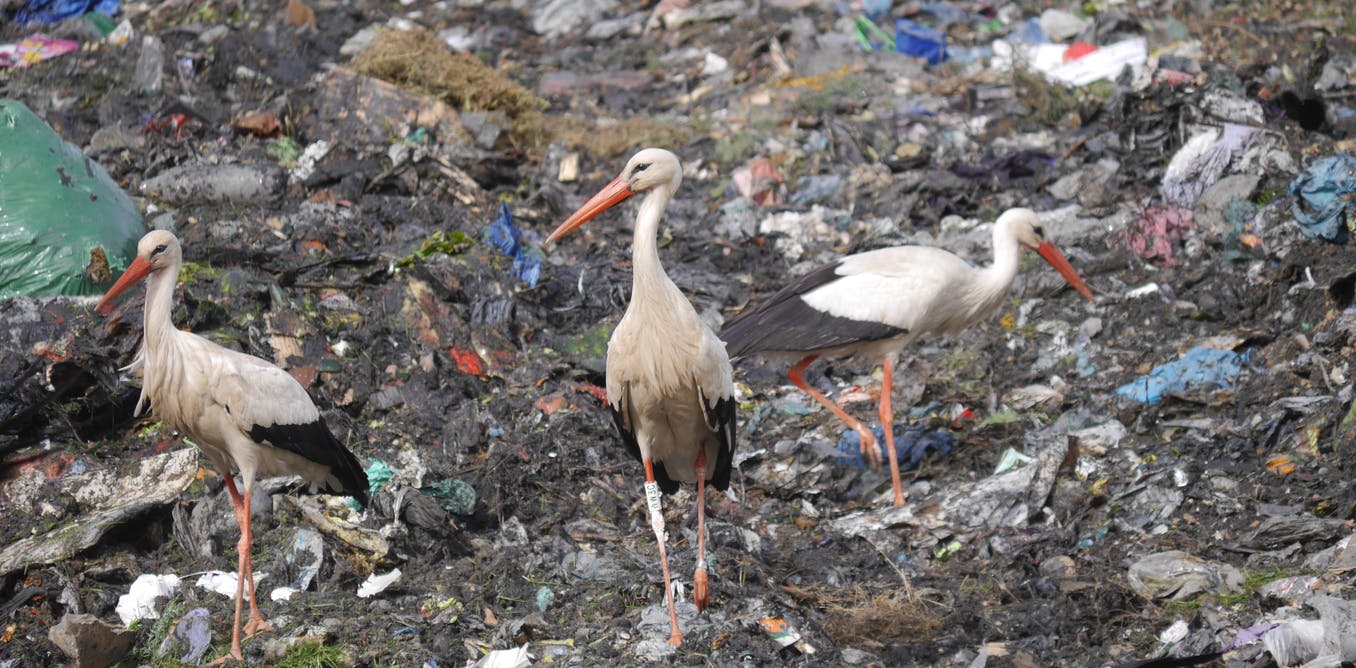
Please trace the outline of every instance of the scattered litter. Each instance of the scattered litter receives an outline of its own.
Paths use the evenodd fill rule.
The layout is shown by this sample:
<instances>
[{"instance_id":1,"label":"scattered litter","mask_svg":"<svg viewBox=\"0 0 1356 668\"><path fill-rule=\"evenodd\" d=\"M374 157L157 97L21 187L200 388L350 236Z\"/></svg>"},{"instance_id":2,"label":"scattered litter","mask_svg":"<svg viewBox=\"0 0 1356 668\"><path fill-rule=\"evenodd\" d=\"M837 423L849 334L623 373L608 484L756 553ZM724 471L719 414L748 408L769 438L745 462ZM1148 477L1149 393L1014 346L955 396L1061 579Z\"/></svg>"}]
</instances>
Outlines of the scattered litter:
<instances>
[{"instance_id":1,"label":"scattered litter","mask_svg":"<svg viewBox=\"0 0 1356 668\"><path fill-rule=\"evenodd\" d=\"M524 644L516 648L495 650L491 651L474 663L471 668L527 668L532 665L533 657L528 650L529 644Z\"/></svg>"},{"instance_id":2,"label":"scattered litter","mask_svg":"<svg viewBox=\"0 0 1356 668\"><path fill-rule=\"evenodd\" d=\"M902 54L924 58L929 65L938 65L946 59L946 36L943 32L917 24L907 19L900 18L896 20L895 50Z\"/></svg>"},{"instance_id":3,"label":"scattered litter","mask_svg":"<svg viewBox=\"0 0 1356 668\"><path fill-rule=\"evenodd\" d=\"M1176 249L1179 243L1195 226L1192 212L1176 206L1167 205L1147 208L1119 234L1118 240L1121 244L1143 259L1151 261L1161 261L1164 266L1176 266L1182 263ZM1156 284L1150 284L1131 291L1126 296L1133 298L1149 294L1160 289Z\"/></svg>"},{"instance_id":4,"label":"scattered litter","mask_svg":"<svg viewBox=\"0 0 1356 668\"><path fill-rule=\"evenodd\" d=\"M956 442L956 436L946 429L938 429L928 430L924 425L896 425L895 450L901 471L916 468L930 450L941 456L949 455ZM845 429L841 434L836 447L838 454L834 456L837 461L851 464L859 468L865 467L866 463L862 455L860 437L855 430ZM883 457L887 457L883 426L877 425L872 428L872 432L876 439L878 449Z\"/></svg>"},{"instance_id":5,"label":"scattered litter","mask_svg":"<svg viewBox=\"0 0 1356 668\"><path fill-rule=\"evenodd\" d=\"M157 575L153 574L142 574L132 583L127 594L120 596L115 609L124 626L130 626L133 622L143 619L159 619L159 614L155 606L156 600L162 598L168 599L176 593L180 584L180 578L172 574Z\"/></svg>"},{"instance_id":6,"label":"scattered litter","mask_svg":"<svg viewBox=\"0 0 1356 668\"><path fill-rule=\"evenodd\" d=\"M474 514L477 500L477 492L473 486L463 481L456 479L445 479L432 486L420 488L420 491L443 500L442 509L457 515L468 516Z\"/></svg>"},{"instance_id":7,"label":"scattered litter","mask_svg":"<svg viewBox=\"0 0 1356 668\"><path fill-rule=\"evenodd\" d=\"M389 464L382 460L373 458L365 472L369 481L371 492L374 494L380 490L389 480L395 476L396 472Z\"/></svg>"},{"instance_id":8,"label":"scattered litter","mask_svg":"<svg viewBox=\"0 0 1356 668\"><path fill-rule=\"evenodd\" d=\"M434 598L427 600L421 605L420 614L432 624L453 624L458 620L460 615L464 610L464 606L457 598L448 596L443 598Z\"/></svg>"},{"instance_id":9,"label":"scattered litter","mask_svg":"<svg viewBox=\"0 0 1356 668\"><path fill-rule=\"evenodd\" d=\"M15 22L20 25L35 23L49 24L96 11L107 16L115 16L120 10L120 0L29 0L20 4L22 5L14 15ZM7 8L12 7L14 3L10 3Z\"/></svg>"},{"instance_id":10,"label":"scattered litter","mask_svg":"<svg viewBox=\"0 0 1356 668\"><path fill-rule=\"evenodd\" d=\"M1143 557L1131 565L1127 577L1131 588L1143 597L1150 599L1170 598L1174 600L1187 600L1201 593L1224 594L1239 590L1244 580L1243 573L1230 564L1208 561L1178 550L1172 550Z\"/></svg>"},{"instance_id":11,"label":"scattered litter","mask_svg":"<svg viewBox=\"0 0 1356 668\"><path fill-rule=\"evenodd\" d=\"M141 190L144 194L176 206L216 203L250 204L269 200L281 194L286 182L282 168L275 164L229 165L188 164L171 168L141 183Z\"/></svg>"},{"instance_id":12,"label":"scattered litter","mask_svg":"<svg viewBox=\"0 0 1356 668\"><path fill-rule=\"evenodd\" d=\"M788 647L793 646L803 654L812 655L816 653L816 649L806 641L802 637L798 630L785 619L780 617L765 617L759 620L759 625L767 635L782 647Z\"/></svg>"},{"instance_id":13,"label":"scattered litter","mask_svg":"<svg viewBox=\"0 0 1356 668\"><path fill-rule=\"evenodd\" d=\"M548 610L555 601L555 593L548 587L543 586L539 588L535 597L536 607L539 612L544 613Z\"/></svg>"},{"instance_id":14,"label":"scattered litter","mask_svg":"<svg viewBox=\"0 0 1356 668\"><path fill-rule=\"evenodd\" d=\"M73 41L53 38L41 33L35 33L17 43L0 44L0 68L7 67L26 67L79 49L79 43Z\"/></svg>"},{"instance_id":15,"label":"scattered litter","mask_svg":"<svg viewBox=\"0 0 1356 668\"><path fill-rule=\"evenodd\" d=\"M290 569L296 569L296 576L288 586L275 588L270 595L271 600L288 600L293 593L308 590L313 580L318 574L323 563L324 553L323 539L319 532L311 528L304 527L297 529L290 547L283 560Z\"/></svg>"},{"instance_id":16,"label":"scattered litter","mask_svg":"<svg viewBox=\"0 0 1356 668\"><path fill-rule=\"evenodd\" d=\"M1189 139L1178 151L1166 167L1160 187L1161 194L1168 203L1187 209L1192 209L1203 192L1227 174L1232 166L1244 155L1254 140L1257 131L1251 127L1226 122L1221 128L1207 127Z\"/></svg>"},{"instance_id":17,"label":"scattered litter","mask_svg":"<svg viewBox=\"0 0 1356 668\"><path fill-rule=\"evenodd\" d=\"M733 172L732 181L742 196L760 206L774 206L782 203L779 184L783 183L783 179L776 167L768 158L758 157L750 160Z\"/></svg>"},{"instance_id":18,"label":"scattered litter","mask_svg":"<svg viewBox=\"0 0 1356 668\"><path fill-rule=\"evenodd\" d=\"M475 350L454 346L449 349L449 355L453 360L458 371L464 374L476 376L484 376L486 372L486 362Z\"/></svg>"},{"instance_id":19,"label":"scattered litter","mask_svg":"<svg viewBox=\"0 0 1356 668\"><path fill-rule=\"evenodd\" d=\"M1250 358L1250 351L1239 353L1229 350L1217 350L1201 347L1196 347L1187 352L1181 359L1158 366L1145 376L1117 388L1116 394L1144 404L1155 404L1168 394L1185 394L1195 390L1231 387Z\"/></svg>"},{"instance_id":20,"label":"scattered litter","mask_svg":"<svg viewBox=\"0 0 1356 668\"><path fill-rule=\"evenodd\" d=\"M1356 234L1356 153L1344 152L1314 160L1290 185L1289 190L1292 201L1291 210L1305 237L1344 243Z\"/></svg>"},{"instance_id":21,"label":"scattered litter","mask_svg":"<svg viewBox=\"0 0 1356 668\"><path fill-rule=\"evenodd\" d=\"M181 663L197 665L210 648L212 634L210 612L205 608L196 608L184 614L176 624L172 636L167 636L158 653L163 655L173 651L170 645L176 645L182 652L180 659Z\"/></svg>"},{"instance_id":22,"label":"scattered litter","mask_svg":"<svg viewBox=\"0 0 1356 668\"><path fill-rule=\"evenodd\" d=\"M1009 448L1004 451L994 471L994 475L1001 474L1034 461L1035 458L1020 452L1013 448Z\"/></svg>"},{"instance_id":23,"label":"scattered litter","mask_svg":"<svg viewBox=\"0 0 1356 668\"><path fill-rule=\"evenodd\" d=\"M357 590L357 594L359 598L369 598L384 591L392 585L398 582L401 577L401 573L400 569L395 569L384 575L378 575L374 573L367 578Z\"/></svg>"},{"instance_id":24,"label":"scattered litter","mask_svg":"<svg viewBox=\"0 0 1356 668\"><path fill-rule=\"evenodd\" d=\"M482 236L485 243L495 247L513 259L511 273L530 287L535 287L540 279L541 271L542 252L537 246L527 246L522 243L522 232L514 223L507 204L501 202L498 216L485 230Z\"/></svg>"},{"instance_id":25,"label":"scattered litter","mask_svg":"<svg viewBox=\"0 0 1356 668\"><path fill-rule=\"evenodd\" d=\"M145 230L138 208L101 166L83 154L79 148L63 140L46 122L16 100L0 100L0 180L4 185L0 190L0 298L13 296L74 295L95 294L110 284L114 275L126 268L135 254L136 243Z\"/></svg>"},{"instance_id":26,"label":"scattered litter","mask_svg":"<svg viewBox=\"0 0 1356 668\"><path fill-rule=\"evenodd\" d=\"M195 583L199 588L217 593L233 599L236 594L240 575L236 572L229 572L214 570L203 573ZM254 578L256 585L269 576L267 572L254 572ZM245 586L244 591L245 600L249 598L249 588Z\"/></svg>"}]
</instances>

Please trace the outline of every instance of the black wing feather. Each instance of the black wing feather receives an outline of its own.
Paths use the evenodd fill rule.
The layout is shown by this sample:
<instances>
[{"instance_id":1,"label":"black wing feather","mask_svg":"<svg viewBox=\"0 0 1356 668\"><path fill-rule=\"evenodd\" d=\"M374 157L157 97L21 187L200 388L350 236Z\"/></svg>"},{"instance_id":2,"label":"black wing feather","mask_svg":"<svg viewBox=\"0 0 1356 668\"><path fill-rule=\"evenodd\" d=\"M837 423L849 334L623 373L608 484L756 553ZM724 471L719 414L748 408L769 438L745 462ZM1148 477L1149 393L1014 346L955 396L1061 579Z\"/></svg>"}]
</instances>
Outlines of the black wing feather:
<instances>
[{"instance_id":1,"label":"black wing feather","mask_svg":"<svg viewBox=\"0 0 1356 668\"><path fill-rule=\"evenodd\" d=\"M622 397L618 398L615 403L609 402L609 409L616 429L628 453L635 459L643 464L643 460L635 432L626 425L626 412L631 412L629 383L624 383ZM653 462L652 465L656 481L663 493L668 494L678 491L679 483L671 479L667 474L662 462Z\"/></svg>"},{"instance_id":2,"label":"black wing feather","mask_svg":"<svg viewBox=\"0 0 1356 668\"><path fill-rule=\"evenodd\" d=\"M733 453L736 447L736 403L733 397L720 398L713 406L702 396L708 424L717 425L718 437L721 442L713 475L709 480L710 484L718 490L724 491L728 488L732 471Z\"/></svg>"},{"instance_id":3,"label":"black wing feather","mask_svg":"<svg viewBox=\"0 0 1356 668\"><path fill-rule=\"evenodd\" d=\"M369 502L367 477L356 457L336 439L322 420L318 419L312 422L303 424L277 424L269 426L253 425L248 436L257 443L265 443L296 454L308 460L327 467L341 485L341 489L333 489L327 484L322 487L326 493L351 496L364 506Z\"/></svg>"},{"instance_id":4,"label":"black wing feather","mask_svg":"<svg viewBox=\"0 0 1356 668\"><path fill-rule=\"evenodd\" d=\"M810 307L800 296L839 278L840 261L816 269L800 277L776 293L760 306L740 314L722 329L720 336L727 344L727 352L733 358L766 351L785 351L810 352L903 335L908 330L879 322L858 320L832 315Z\"/></svg>"}]
</instances>

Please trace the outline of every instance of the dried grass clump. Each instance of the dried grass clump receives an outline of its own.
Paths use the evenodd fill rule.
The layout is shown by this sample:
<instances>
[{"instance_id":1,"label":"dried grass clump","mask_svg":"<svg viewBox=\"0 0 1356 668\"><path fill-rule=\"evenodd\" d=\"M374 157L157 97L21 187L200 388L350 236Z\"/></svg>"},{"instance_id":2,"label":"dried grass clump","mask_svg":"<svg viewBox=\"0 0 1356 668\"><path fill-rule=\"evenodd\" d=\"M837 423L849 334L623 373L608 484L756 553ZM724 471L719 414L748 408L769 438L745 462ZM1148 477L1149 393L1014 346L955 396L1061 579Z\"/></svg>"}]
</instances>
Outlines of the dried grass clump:
<instances>
[{"instance_id":1,"label":"dried grass clump","mask_svg":"<svg viewBox=\"0 0 1356 668\"><path fill-rule=\"evenodd\" d=\"M838 644L881 647L881 639L908 638L915 641L922 641L935 637L943 626L942 617L930 610L924 601L910 601L903 592L872 595L858 589L852 591L845 600L857 600L845 605L833 605L826 608L825 630Z\"/></svg>"},{"instance_id":2,"label":"dried grass clump","mask_svg":"<svg viewBox=\"0 0 1356 668\"><path fill-rule=\"evenodd\" d=\"M405 31L391 28L380 28L370 45L353 59L352 66L358 72L430 95L461 111L496 111L504 113L510 121L509 140L514 146L529 152L540 151L550 141L542 112L547 107L546 102L504 74L469 54L452 51L432 33L421 29Z\"/></svg>"}]
</instances>

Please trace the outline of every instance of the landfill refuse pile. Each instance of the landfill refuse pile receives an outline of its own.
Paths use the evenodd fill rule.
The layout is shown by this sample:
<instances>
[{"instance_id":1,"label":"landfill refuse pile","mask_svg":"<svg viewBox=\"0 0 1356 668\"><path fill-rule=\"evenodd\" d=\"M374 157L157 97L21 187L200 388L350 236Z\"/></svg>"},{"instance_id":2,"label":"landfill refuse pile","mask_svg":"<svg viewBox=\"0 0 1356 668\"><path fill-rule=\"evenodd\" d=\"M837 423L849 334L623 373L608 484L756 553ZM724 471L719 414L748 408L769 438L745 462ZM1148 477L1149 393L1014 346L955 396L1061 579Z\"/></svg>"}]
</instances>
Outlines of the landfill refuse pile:
<instances>
[{"instance_id":1,"label":"landfill refuse pile","mask_svg":"<svg viewBox=\"0 0 1356 668\"><path fill-rule=\"evenodd\" d=\"M202 665L230 652L237 599L268 621L248 617L240 649L245 665L336 666L716 665L721 666L1312 666L1356 663L1356 475L1356 18L1348 3L1007 3L792 0L577 0L82 2L0 2L0 656L0 667ZM240 426L246 444L290 439L305 458L298 425L323 424L362 467L367 505L291 475L253 480L246 523L234 509L236 479L163 406L179 395L140 387L159 367L141 350L144 315L168 304L172 326L278 367L277 384L233 376L253 407L273 415L310 403L306 419ZM664 419L631 412L660 375L622 383L608 341L635 296L659 304L659 270L684 297L639 338L642 361L706 339L686 332L739 333L728 397L720 372L689 403L654 400ZM650 427L663 421L735 445L711 466L699 525L694 473L642 467ZM157 299L135 286L94 310L122 272L138 272L137 238L164 229L182 242L182 267ZM649 183L632 156L652 146L679 158L656 230ZM597 216L564 238L546 238L581 206ZM888 257L932 258L907 270L869 261ZM877 343L908 341L896 360Z\"/></svg>"}]
</instances>

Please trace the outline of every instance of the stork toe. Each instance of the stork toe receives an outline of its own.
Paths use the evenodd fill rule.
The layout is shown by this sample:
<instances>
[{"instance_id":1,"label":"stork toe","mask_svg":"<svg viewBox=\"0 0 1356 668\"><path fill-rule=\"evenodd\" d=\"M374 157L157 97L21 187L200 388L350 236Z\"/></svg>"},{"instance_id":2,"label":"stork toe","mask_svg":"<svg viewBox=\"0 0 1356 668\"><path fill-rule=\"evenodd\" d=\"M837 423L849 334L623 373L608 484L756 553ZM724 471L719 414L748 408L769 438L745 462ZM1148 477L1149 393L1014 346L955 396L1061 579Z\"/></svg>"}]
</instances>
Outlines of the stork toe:
<instances>
[{"instance_id":1,"label":"stork toe","mask_svg":"<svg viewBox=\"0 0 1356 668\"><path fill-rule=\"evenodd\" d=\"M224 665L229 661L244 662L243 655L239 647L235 646L228 653L209 663L207 666L220 666Z\"/></svg>"},{"instance_id":2,"label":"stork toe","mask_svg":"<svg viewBox=\"0 0 1356 668\"><path fill-rule=\"evenodd\" d=\"M251 615L243 629L247 637L251 637L260 633L273 631L273 628L261 614L257 615Z\"/></svg>"},{"instance_id":3,"label":"stork toe","mask_svg":"<svg viewBox=\"0 0 1356 668\"><path fill-rule=\"evenodd\" d=\"M882 465L882 459L880 449L873 434L863 426L858 429L861 453L870 463L874 470L879 470Z\"/></svg>"},{"instance_id":4,"label":"stork toe","mask_svg":"<svg viewBox=\"0 0 1356 668\"><path fill-rule=\"evenodd\" d=\"M707 572L704 568L700 568L694 572L693 585L693 600L699 612L704 611L709 603L709 595L708 576Z\"/></svg>"}]
</instances>

